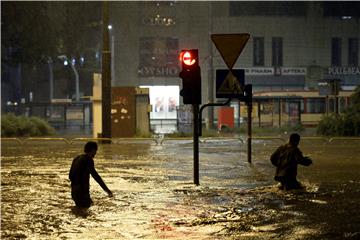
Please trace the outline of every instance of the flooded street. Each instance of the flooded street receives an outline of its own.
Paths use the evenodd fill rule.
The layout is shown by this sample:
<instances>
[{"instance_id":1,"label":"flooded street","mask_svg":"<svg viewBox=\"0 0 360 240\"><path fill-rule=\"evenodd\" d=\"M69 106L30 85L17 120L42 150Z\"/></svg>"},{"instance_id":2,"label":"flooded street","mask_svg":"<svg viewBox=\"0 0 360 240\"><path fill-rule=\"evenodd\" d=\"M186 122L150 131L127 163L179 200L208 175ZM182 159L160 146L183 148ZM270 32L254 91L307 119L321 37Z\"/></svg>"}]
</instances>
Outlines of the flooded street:
<instances>
[{"instance_id":1,"label":"flooded street","mask_svg":"<svg viewBox=\"0 0 360 240\"><path fill-rule=\"evenodd\" d=\"M28 142L22 145L12 142L3 141L1 147L1 239L291 239L360 239L360 141L338 141L329 143L319 140L305 140L300 143L300 149L314 160L314 164L307 168L299 165L298 178L306 187L306 191L281 191L273 180L274 169L269 160L269 155L283 142L276 140L269 141L257 140L253 142L253 164L247 164L246 145L236 140L215 139L200 143L200 187L193 184L192 140L168 140L158 145L152 141L122 141L109 145L100 145L95 160L95 166L107 185L114 192L114 197L110 199L97 183L91 178L91 194L94 204L87 212L82 212L75 208L71 198L68 174L72 159L83 151L83 142L76 142L70 145L63 142Z\"/></svg>"}]
</instances>

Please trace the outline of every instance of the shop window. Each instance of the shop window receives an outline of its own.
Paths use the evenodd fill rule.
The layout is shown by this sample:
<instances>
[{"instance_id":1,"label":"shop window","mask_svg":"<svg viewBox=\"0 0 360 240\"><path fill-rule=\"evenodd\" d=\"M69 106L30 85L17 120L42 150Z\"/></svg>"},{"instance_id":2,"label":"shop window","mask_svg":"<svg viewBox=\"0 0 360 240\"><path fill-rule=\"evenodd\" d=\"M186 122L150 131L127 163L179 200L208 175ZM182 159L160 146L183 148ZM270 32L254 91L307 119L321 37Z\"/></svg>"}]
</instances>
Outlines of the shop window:
<instances>
[{"instance_id":1,"label":"shop window","mask_svg":"<svg viewBox=\"0 0 360 240\"><path fill-rule=\"evenodd\" d=\"M340 97L339 102L339 112L342 113L343 113L346 107L346 99L344 97Z\"/></svg>"},{"instance_id":2,"label":"shop window","mask_svg":"<svg viewBox=\"0 0 360 240\"><path fill-rule=\"evenodd\" d=\"M331 62L332 66L340 66L342 65L341 60L342 53L341 52L341 38L332 38L331 45Z\"/></svg>"},{"instance_id":3,"label":"shop window","mask_svg":"<svg viewBox=\"0 0 360 240\"><path fill-rule=\"evenodd\" d=\"M281 37L273 37L272 40L272 66L282 66L283 64L283 42Z\"/></svg>"},{"instance_id":4,"label":"shop window","mask_svg":"<svg viewBox=\"0 0 360 240\"><path fill-rule=\"evenodd\" d=\"M308 97L306 105L308 114L309 113L325 113L325 99L323 98L309 98Z\"/></svg>"},{"instance_id":5,"label":"shop window","mask_svg":"<svg viewBox=\"0 0 360 240\"><path fill-rule=\"evenodd\" d=\"M254 43L253 50L253 65L256 66L264 66L264 37L254 37L253 42Z\"/></svg>"},{"instance_id":6,"label":"shop window","mask_svg":"<svg viewBox=\"0 0 360 240\"><path fill-rule=\"evenodd\" d=\"M348 45L348 62L349 66L358 66L358 57L359 49L358 38L349 38Z\"/></svg>"}]
</instances>

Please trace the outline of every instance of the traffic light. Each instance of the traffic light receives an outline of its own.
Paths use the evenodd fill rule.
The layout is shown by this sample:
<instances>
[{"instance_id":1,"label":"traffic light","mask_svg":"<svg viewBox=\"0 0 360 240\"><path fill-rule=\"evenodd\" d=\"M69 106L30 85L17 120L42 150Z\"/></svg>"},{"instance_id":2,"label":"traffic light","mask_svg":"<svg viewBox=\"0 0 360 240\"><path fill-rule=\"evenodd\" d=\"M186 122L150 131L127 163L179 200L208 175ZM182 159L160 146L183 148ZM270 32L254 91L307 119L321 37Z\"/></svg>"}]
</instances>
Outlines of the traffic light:
<instances>
[{"instance_id":1,"label":"traffic light","mask_svg":"<svg viewBox=\"0 0 360 240\"><path fill-rule=\"evenodd\" d=\"M183 88L181 89L180 94L183 98L183 104L201 104L201 71L199 65L198 49L192 49L190 50L182 50L180 54L180 59L182 67L182 71L180 72L179 77L182 78L182 84Z\"/></svg>"}]
</instances>

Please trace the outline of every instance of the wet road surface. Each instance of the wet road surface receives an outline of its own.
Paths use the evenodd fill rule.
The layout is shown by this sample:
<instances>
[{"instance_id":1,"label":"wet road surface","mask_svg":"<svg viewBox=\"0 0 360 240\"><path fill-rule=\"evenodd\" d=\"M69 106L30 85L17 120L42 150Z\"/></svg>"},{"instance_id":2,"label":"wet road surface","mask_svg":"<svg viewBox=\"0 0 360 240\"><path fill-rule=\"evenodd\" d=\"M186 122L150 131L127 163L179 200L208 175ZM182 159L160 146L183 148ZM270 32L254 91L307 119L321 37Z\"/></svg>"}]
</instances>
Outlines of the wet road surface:
<instances>
[{"instance_id":1,"label":"wet road surface","mask_svg":"<svg viewBox=\"0 0 360 240\"><path fill-rule=\"evenodd\" d=\"M91 194L94 204L88 211L81 211L74 207L70 194L70 185L68 174L72 159L83 151L83 142L70 145L62 142L30 142L23 145L3 141L1 147L1 239L291 239L360 239L360 142L347 142L325 143L321 141L305 140L300 143L300 148L304 154L312 157L314 164L308 168L300 166L298 172L298 178L307 188L303 191L280 191L273 179L274 169L269 160L269 156L282 141L253 141L253 164L247 164L246 145L234 140L213 140L200 144L200 186L193 185L192 141L183 141L165 141L161 146L149 141L123 141L117 144L101 145L95 158L95 166L105 182L115 195L110 199L97 183L91 178Z\"/></svg>"}]
</instances>

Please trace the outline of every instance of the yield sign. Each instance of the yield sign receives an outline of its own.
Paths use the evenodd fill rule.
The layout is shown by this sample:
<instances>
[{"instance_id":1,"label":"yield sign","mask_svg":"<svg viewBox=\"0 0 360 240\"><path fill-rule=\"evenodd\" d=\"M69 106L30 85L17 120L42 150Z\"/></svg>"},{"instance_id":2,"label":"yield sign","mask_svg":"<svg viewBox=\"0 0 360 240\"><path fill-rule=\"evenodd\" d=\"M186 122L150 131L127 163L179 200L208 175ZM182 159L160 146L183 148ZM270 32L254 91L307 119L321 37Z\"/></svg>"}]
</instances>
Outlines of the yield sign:
<instances>
[{"instance_id":1,"label":"yield sign","mask_svg":"<svg viewBox=\"0 0 360 240\"><path fill-rule=\"evenodd\" d=\"M230 70L231 70L242 51L251 35L247 34L249 33L242 33L238 34L213 34L211 35L211 39L220 53L223 59Z\"/></svg>"}]
</instances>

